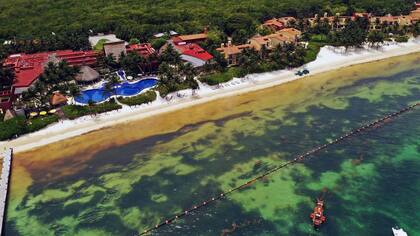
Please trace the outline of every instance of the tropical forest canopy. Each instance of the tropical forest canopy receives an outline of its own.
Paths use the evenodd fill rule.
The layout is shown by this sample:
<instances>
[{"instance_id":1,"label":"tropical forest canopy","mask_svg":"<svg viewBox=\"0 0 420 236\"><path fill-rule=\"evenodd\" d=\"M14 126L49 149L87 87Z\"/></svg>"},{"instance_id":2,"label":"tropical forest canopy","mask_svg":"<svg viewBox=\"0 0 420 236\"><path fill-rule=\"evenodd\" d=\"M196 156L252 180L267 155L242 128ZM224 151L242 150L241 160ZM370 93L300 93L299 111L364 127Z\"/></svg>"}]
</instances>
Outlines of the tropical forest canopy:
<instances>
[{"instance_id":1,"label":"tropical forest canopy","mask_svg":"<svg viewBox=\"0 0 420 236\"><path fill-rule=\"evenodd\" d=\"M74 32L114 32L123 39L138 38L145 40L149 38L155 33L164 31L173 30L183 33L201 32L205 26L219 29L228 35L242 30L247 34L260 22L269 18L290 15L298 17L310 17L317 13L322 14L327 11L331 14L339 13L343 14L355 11L367 11L379 15L408 13L413 8L413 0L262 0L123 0L97 0L91 1L77 0L0 0L0 41L14 38L23 39L28 39L44 37L52 32L70 34Z\"/></svg>"}]
</instances>

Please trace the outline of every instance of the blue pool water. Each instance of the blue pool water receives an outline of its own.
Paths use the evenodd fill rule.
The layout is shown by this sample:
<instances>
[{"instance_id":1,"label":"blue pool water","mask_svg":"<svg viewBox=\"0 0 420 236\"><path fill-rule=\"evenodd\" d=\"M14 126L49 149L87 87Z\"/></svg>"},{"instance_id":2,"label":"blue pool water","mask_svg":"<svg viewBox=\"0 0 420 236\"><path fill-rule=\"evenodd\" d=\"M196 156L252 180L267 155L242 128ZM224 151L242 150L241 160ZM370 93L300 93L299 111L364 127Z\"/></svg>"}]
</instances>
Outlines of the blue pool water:
<instances>
[{"instance_id":1,"label":"blue pool water","mask_svg":"<svg viewBox=\"0 0 420 236\"><path fill-rule=\"evenodd\" d=\"M126 82L119 84L114 87L114 93L107 92L103 87L97 89L93 89L82 91L80 95L74 98L76 102L86 104L90 101L96 103L104 101L113 95L127 96L131 96L135 95L139 93L143 90L154 86L157 84L157 80L152 78L148 79L145 79L134 83L130 83Z\"/></svg>"}]
</instances>

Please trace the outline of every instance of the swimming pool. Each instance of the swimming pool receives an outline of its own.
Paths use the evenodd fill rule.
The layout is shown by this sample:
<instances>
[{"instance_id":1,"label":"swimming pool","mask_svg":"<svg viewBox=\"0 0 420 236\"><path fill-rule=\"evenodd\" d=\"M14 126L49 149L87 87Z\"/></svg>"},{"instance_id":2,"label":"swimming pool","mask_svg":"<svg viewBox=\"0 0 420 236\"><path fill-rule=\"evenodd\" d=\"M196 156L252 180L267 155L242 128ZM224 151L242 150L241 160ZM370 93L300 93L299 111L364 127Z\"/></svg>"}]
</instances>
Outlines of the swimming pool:
<instances>
[{"instance_id":1,"label":"swimming pool","mask_svg":"<svg viewBox=\"0 0 420 236\"><path fill-rule=\"evenodd\" d=\"M126 82L119 84L114 87L114 93L105 90L103 86L97 89L91 89L83 91L81 93L79 96L75 97L75 101L84 104L88 104L90 100L95 103L103 102L113 95L127 96L131 96L135 95L139 93L143 90L155 86L157 83L157 79L152 78L148 78L134 83L130 83Z\"/></svg>"}]
</instances>

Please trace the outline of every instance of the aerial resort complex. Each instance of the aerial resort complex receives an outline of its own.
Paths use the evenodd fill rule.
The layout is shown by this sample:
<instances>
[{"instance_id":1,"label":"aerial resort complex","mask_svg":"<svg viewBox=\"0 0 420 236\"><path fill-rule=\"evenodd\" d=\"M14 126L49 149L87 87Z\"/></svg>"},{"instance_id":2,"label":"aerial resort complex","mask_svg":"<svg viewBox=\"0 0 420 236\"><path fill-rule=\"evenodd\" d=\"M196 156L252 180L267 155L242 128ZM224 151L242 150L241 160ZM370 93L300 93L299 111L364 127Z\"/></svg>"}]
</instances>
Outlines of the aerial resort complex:
<instances>
[{"instance_id":1,"label":"aerial resort complex","mask_svg":"<svg viewBox=\"0 0 420 236\"><path fill-rule=\"evenodd\" d=\"M2 2L0 15L0 193L1 235L23 236L30 235L205 235L420 235L420 223L412 216L420 211L420 16L420 3L410 0L310 1L274 0L202 1L193 0L131 1L23 1Z\"/></svg>"}]
</instances>

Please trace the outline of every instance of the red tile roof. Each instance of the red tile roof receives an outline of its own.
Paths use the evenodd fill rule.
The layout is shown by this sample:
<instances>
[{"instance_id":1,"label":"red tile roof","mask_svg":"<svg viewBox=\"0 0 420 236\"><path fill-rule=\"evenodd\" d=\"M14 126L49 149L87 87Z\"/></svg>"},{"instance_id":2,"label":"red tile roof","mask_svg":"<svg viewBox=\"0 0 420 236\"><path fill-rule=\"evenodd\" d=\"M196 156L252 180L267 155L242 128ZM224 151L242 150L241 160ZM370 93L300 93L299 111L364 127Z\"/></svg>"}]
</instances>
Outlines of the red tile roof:
<instances>
[{"instance_id":1,"label":"red tile roof","mask_svg":"<svg viewBox=\"0 0 420 236\"><path fill-rule=\"evenodd\" d=\"M420 19L420 7L419 9L412 11L409 16L410 16L412 20L417 21L419 21Z\"/></svg>"},{"instance_id":2,"label":"red tile roof","mask_svg":"<svg viewBox=\"0 0 420 236\"><path fill-rule=\"evenodd\" d=\"M263 25L267 26L268 27L272 27L276 29L276 30L281 29L285 27L285 24L284 23L279 21L276 19L273 19L265 21Z\"/></svg>"},{"instance_id":3,"label":"red tile roof","mask_svg":"<svg viewBox=\"0 0 420 236\"><path fill-rule=\"evenodd\" d=\"M127 52L137 52L140 56L145 57L147 57L156 52L155 51L155 50L150 43L144 43L142 44L138 44L128 45L127 48Z\"/></svg>"},{"instance_id":4,"label":"red tile roof","mask_svg":"<svg viewBox=\"0 0 420 236\"><path fill-rule=\"evenodd\" d=\"M28 87L42 74L45 62L48 60L48 53L38 53L36 54L17 54L11 55L5 60L4 65L13 68L15 72L16 78L13 85L15 87Z\"/></svg>"},{"instance_id":5,"label":"red tile roof","mask_svg":"<svg viewBox=\"0 0 420 236\"><path fill-rule=\"evenodd\" d=\"M96 63L96 58L97 54L93 51L83 51L61 50L62 51L44 52L32 54L18 54L10 55L4 62L4 66L10 67L14 69L16 77L13 86L16 87L28 87L43 73L45 64L48 62L50 56L56 55L57 59L66 61L69 65L91 65Z\"/></svg>"},{"instance_id":6,"label":"red tile roof","mask_svg":"<svg viewBox=\"0 0 420 236\"><path fill-rule=\"evenodd\" d=\"M172 36L172 40L175 42L194 42L205 41L207 38L207 33L200 33L198 34L185 35L181 35L173 37Z\"/></svg>"},{"instance_id":7,"label":"red tile roof","mask_svg":"<svg viewBox=\"0 0 420 236\"><path fill-rule=\"evenodd\" d=\"M79 66L86 65L92 65L96 63L97 52L93 51L80 51L64 50L62 51L58 51L54 52L57 58L65 61L70 65L75 65Z\"/></svg>"},{"instance_id":8,"label":"red tile roof","mask_svg":"<svg viewBox=\"0 0 420 236\"><path fill-rule=\"evenodd\" d=\"M193 43L189 44L178 43L178 44L175 43L174 45L177 50L182 54L194 57L204 61L208 61L212 59L214 57L213 56L202 48L197 44Z\"/></svg>"},{"instance_id":9,"label":"red tile roof","mask_svg":"<svg viewBox=\"0 0 420 236\"><path fill-rule=\"evenodd\" d=\"M229 44L227 45L223 45L222 47L215 49L226 56L237 54L239 54L245 49L253 48L251 44L233 45L229 45Z\"/></svg>"}]
</instances>

